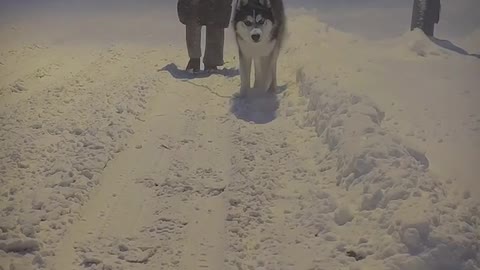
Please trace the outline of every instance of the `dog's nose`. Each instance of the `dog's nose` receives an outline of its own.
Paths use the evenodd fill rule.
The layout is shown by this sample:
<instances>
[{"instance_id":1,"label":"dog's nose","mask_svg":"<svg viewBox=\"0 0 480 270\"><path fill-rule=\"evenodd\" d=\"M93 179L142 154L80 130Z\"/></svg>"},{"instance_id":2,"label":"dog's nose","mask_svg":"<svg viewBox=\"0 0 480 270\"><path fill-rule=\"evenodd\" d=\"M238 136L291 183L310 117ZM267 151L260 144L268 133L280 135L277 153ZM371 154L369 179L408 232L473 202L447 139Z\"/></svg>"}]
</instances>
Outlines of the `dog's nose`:
<instances>
[{"instance_id":1,"label":"dog's nose","mask_svg":"<svg viewBox=\"0 0 480 270\"><path fill-rule=\"evenodd\" d=\"M258 42L260 39L260 35L258 34L255 34L251 35L252 39L254 42Z\"/></svg>"}]
</instances>

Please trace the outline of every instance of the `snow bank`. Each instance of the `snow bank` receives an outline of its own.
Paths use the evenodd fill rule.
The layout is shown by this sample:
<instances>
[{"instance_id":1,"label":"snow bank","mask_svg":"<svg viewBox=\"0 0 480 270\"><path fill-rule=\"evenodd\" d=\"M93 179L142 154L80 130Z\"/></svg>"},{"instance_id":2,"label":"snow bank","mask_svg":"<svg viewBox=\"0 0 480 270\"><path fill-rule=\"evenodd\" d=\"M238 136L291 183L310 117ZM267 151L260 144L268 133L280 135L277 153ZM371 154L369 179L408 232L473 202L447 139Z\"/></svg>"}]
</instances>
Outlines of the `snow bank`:
<instances>
[{"instance_id":1,"label":"snow bank","mask_svg":"<svg viewBox=\"0 0 480 270\"><path fill-rule=\"evenodd\" d=\"M304 124L314 127L322 140L336 156L337 184L350 191L350 195L358 204L358 211L372 217L363 226L379 226L377 234L391 237L391 241L380 243L375 247L377 251L371 260L385 261L385 266L394 265L402 269L412 269L412 263L421 269L469 269L480 266L478 254L480 235L477 227L480 221L479 208L467 200L457 207L454 202L449 200L447 188L428 173L428 160L423 153L404 144L394 136L385 132L382 128L383 113L366 98L352 95L342 91L333 92L311 79L314 75L299 69L297 81L303 95L309 99L309 111Z\"/></svg>"},{"instance_id":2,"label":"snow bank","mask_svg":"<svg viewBox=\"0 0 480 270\"><path fill-rule=\"evenodd\" d=\"M424 32L417 28L412 31L406 32L399 40L398 50L403 50L415 56L419 56L423 57L428 56L437 56L448 55L449 51L438 46L431 41L429 37L424 34Z\"/></svg>"},{"instance_id":3,"label":"snow bank","mask_svg":"<svg viewBox=\"0 0 480 270\"><path fill-rule=\"evenodd\" d=\"M314 127L323 144L328 145L334 159L338 185L348 191L347 196L357 205L355 222L358 234L369 239L368 246L358 244L357 249L366 249L367 258L357 264L361 269L480 269L480 233L478 229L480 222L479 206L467 196L464 201L455 202L448 187L429 173L429 160L423 151L407 144L383 127L385 112L367 97L355 94L351 89L338 87L323 79L327 75L319 72L322 68L322 55L316 53L318 46L330 46L342 39L348 43L361 41L335 31L324 25L306 17L299 17L291 22L290 29L310 28L300 33L292 32L290 45L286 49L286 58L298 67L296 81L302 95L308 99L308 110L301 125ZM441 55L447 53L438 48L416 30L400 38L404 41L396 48L420 57L428 55ZM347 210L335 214L337 223L344 224L350 218ZM370 233L368 227L375 227L375 236ZM302 61L306 54L310 57L308 61ZM304 35L308 32L318 33L318 35ZM328 35L329 43L324 42ZM347 228L343 233L349 233Z\"/></svg>"}]
</instances>

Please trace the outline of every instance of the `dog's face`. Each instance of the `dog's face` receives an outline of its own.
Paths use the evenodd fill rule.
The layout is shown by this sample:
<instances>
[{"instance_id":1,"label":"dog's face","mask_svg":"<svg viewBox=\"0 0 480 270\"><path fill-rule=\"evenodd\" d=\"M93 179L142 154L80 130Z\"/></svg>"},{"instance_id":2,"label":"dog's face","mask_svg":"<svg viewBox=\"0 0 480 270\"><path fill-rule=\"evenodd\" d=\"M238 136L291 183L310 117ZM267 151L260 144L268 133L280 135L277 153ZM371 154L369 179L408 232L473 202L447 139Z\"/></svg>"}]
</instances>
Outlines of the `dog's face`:
<instances>
[{"instance_id":1,"label":"dog's face","mask_svg":"<svg viewBox=\"0 0 480 270\"><path fill-rule=\"evenodd\" d=\"M252 43L259 43L269 41L273 27L273 23L274 23L269 0L238 0L235 22L236 20L236 31L241 38Z\"/></svg>"}]
</instances>

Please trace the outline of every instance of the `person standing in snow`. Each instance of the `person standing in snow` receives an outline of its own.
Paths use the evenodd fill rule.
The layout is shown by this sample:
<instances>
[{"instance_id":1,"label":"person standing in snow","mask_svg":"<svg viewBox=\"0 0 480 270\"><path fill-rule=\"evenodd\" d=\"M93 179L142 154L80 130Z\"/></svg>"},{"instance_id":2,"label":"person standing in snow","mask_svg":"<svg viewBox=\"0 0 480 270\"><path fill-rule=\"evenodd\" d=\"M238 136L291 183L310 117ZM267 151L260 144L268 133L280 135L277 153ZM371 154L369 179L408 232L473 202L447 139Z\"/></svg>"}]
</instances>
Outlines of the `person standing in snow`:
<instances>
[{"instance_id":1,"label":"person standing in snow","mask_svg":"<svg viewBox=\"0 0 480 270\"><path fill-rule=\"evenodd\" d=\"M427 36L432 37L434 36L434 28L435 24L438 24L440 16L441 5L440 0L414 0L414 4L413 8L411 26L411 30L418 28L422 30Z\"/></svg>"},{"instance_id":2,"label":"person standing in snow","mask_svg":"<svg viewBox=\"0 0 480 270\"><path fill-rule=\"evenodd\" d=\"M216 70L218 66L224 65L223 53L224 49L224 41L225 29L229 26L232 4L232 0L178 0L177 7L178 17L181 23L185 25L186 29L186 43L190 60L187 65L186 70L196 72L200 71L200 59L202 55L201 46L201 30L202 26L206 26L206 46L203 61L206 71L211 71Z\"/></svg>"}]
</instances>

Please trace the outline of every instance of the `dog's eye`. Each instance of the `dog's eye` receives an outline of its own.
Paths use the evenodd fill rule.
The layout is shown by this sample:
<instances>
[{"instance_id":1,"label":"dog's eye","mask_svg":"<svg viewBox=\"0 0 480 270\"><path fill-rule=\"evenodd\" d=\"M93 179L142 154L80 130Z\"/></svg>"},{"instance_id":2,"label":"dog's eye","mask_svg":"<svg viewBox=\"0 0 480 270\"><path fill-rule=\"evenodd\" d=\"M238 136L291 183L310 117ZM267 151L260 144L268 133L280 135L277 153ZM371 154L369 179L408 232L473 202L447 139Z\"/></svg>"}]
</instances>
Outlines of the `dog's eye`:
<instances>
[{"instance_id":1,"label":"dog's eye","mask_svg":"<svg viewBox=\"0 0 480 270\"><path fill-rule=\"evenodd\" d=\"M245 23L244 21L245 25L249 27L250 25L251 27L253 23L250 21L245 21Z\"/></svg>"},{"instance_id":2,"label":"dog's eye","mask_svg":"<svg viewBox=\"0 0 480 270\"><path fill-rule=\"evenodd\" d=\"M266 19L261 18L263 19L258 20L258 24L264 24L265 20Z\"/></svg>"}]
</instances>

